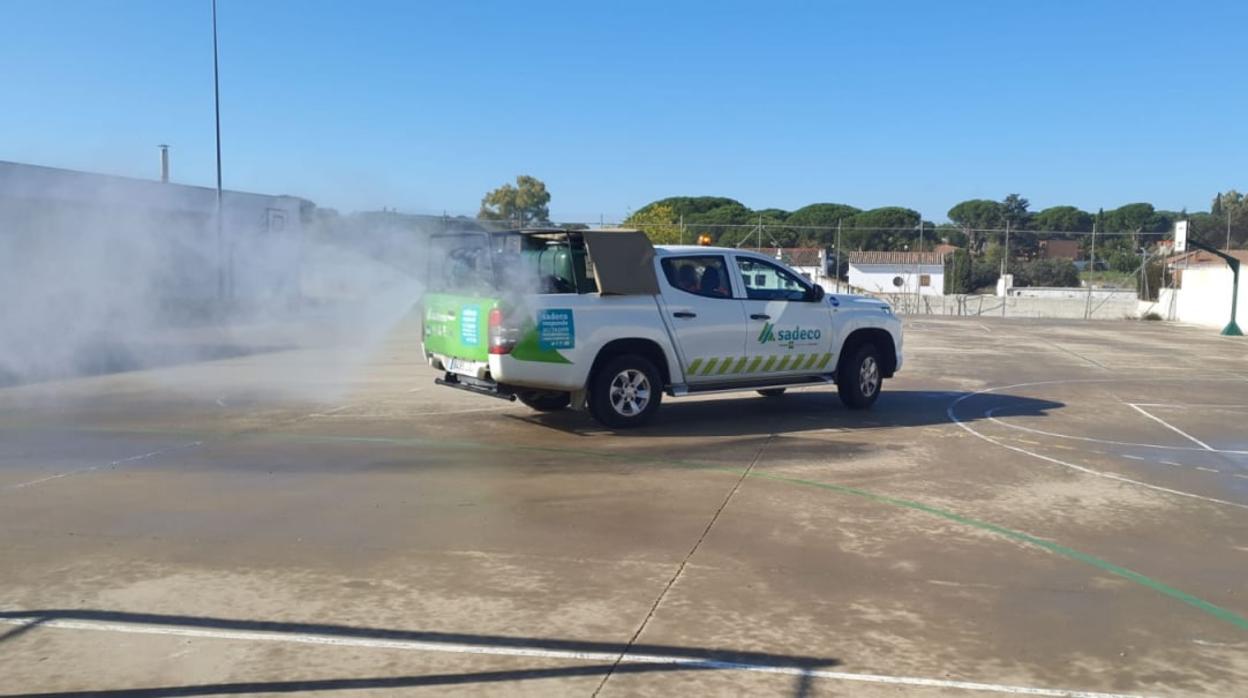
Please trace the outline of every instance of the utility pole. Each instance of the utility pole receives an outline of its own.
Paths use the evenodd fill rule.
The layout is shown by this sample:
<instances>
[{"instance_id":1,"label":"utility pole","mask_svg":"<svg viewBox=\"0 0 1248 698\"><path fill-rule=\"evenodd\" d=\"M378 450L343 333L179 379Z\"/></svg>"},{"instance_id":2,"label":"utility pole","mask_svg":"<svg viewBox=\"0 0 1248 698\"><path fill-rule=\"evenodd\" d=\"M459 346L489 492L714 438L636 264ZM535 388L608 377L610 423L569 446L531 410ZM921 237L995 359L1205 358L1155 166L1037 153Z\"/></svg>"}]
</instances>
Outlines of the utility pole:
<instances>
[{"instance_id":1,"label":"utility pole","mask_svg":"<svg viewBox=\"0 0 1248 698\"><path fill-rule=\"evenodd\" d=\"M915 314L918 314L921 304L921 284L922 274L921 270L922 266L923 242L923 225L921 219L918 228L918 244L916 253L915 274L915 289L916 301Z\"/></svg>"},{"instance_id":2,"label":"utility pole","mask_svg":"<svg viewBox=\"0 0 1248 698\"><path fill-rule=\"evenodd\" d=\"M1228 251L1231 247L1231 212L1230 207L1223 205L1226 210L1227 222L1227 229L1226 248Z\"/></svg>"},{"instance_id":3,"label":"utility pole","mask_svg":"<svg viewBox=\"0 0 1248 698\"><path fill-rule=\"evenodd\" d=\"M1091 315L1092 287L1092 281L1094 277L1095 269L1095 248L1097 228L1097 223L1094 221L1092 233L1090 255L1089 270L1090 274L1086 283L1088 289L1085 306L1085 319L1089 319Z\"/></svg>"},{"instance_id":4,"label":"utility pole","mask_svg":"<svg viewBox=\"0 0 1248 698\"><path fill-rule=\"evenodd\" d=\"M680 244L683 245L684 243L685 226L683 220L683 212L680 216L680 229L679 234L680 238Z\"/></svg>"},{"instance_id":5,"label":"utility pole","mask_svg":"<svg viewBox=\"0 0 1248 698\"><path fill-rule=\"evenodd\" d=\"M757 246L756 251L761 252L761 246L762 224L762 217L760 213L758 217L757 230Z\"/></svg>"},{"instance_id":6,"label":"utility pole","mask_svg":"<svg viewBox=\"0 0 1248 698\"><path fill-rule=\"evenodd\" d=\"M215 126L216 154L216 188L215 209L218 262L218 298L223 303L226 299L226 257L223 227L222 188L222 167L221 144L218 52L217 23L217 0L212 0L212 24Z\"/></svg>"}]
</instances>

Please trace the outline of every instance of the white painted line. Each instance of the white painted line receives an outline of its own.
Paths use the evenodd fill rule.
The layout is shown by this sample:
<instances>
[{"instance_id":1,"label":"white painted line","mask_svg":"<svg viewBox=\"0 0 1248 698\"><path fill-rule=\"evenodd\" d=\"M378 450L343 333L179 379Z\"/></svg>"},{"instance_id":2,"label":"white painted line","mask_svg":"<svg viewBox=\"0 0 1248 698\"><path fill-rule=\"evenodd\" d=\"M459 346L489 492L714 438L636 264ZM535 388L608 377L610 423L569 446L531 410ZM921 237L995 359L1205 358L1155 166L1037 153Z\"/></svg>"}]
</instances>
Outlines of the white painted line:
<instances>
[{"instance_id":1,"label":"white painted line","mask_svg":"<svg viewBox=\"0 0 1248 698\"><path fill-rule=\"evenodd\" d=\"M1200 440L1196 438L1156 416L1146 411L1142 408L1135 404L1130 403L1126 403L1141 414L1159 423L1178 434L1201 446L1206 450L1211 451L1217 450Z\"/></svg>"},{"instance_id":2,"label":"white painted line","mask_svg":"<svg viewBox=\"0 0 1248 698\"><path fill-rule=\"evenodd\" d=\"M1205 467L1195 466L1196 470L1213 473L1220 473L1220 470Z\"/></svg>"},{"instance_id":3,"label":"white painted line","mask_svg":"<svg viewBox=\"0 0 1248 698\"><path fill-rule=\"evenodd\" d=\"M946 414L949 420L968 433L982 440L1012 451L1094 476L1126 483L1161 492L1227 506L1248 510L1248 504L1238 503L1160 486L1093 469L1034 452L1008 444L983 434L958 418L956 414L956 406L964 401L973 397L991 394L997 391L1028 387L1076 383L1094 383L1117 382L1122 379L1069 379L1067 380L1041 381L999 386L965 394L955 400L947 407Z\"/></svg>"},{"instance_id":4,"label":"white painted line","mask_svg":"<svg viewBox=\"0 0 1248 698\"><path fill-rule=\"evenodd\" d=\"M1126 454L1120 454L1123 458L1141 461L1147 460L1142 457Z\"/></svg>"},{"instance_id":5,"label":"white painted line","mask_svg":"<svg viewBox=\"0 0 1248 698\"><path fill-rule=\"evenodd\" d=\"M349 637L317 634L222 630L180 626L161 626L95 621L67 620L50 620L39 624L39 629L48 628L263 642L282 642L303 644L501 656L513 656L567 660L677 665L698 669L730 670L899 686L925 687L1061 698L1140 698L1131 694L1093 692L926 678L853 673L785 666L719 661L680 656L612 653L505 646ZM0 619L0 624L25 625L41 621L39 616Z\"/></svg>"},{"instance_id":6,"label":"white painted line","mask_svg":"<svg viewBox=\"0 0 1248 698\"><path fill-rule=\"evenodd\" d=\"M1204 452L1204 449L1187 446L1181 446L1132 442L1127 442L1089 437L1076 436L1046 431L1011 423L1000 420L994 415L1002 407L997 407L985 411L985 417L994 423L1004 427L1044 436L1102 444L1166 450ZM1248 455L1248 450L1213 449L1215 452L1227 454L1242 455ZM1056 444L1050 444L1054 447L1072 450L1068 447Z\"/></svg>"},{"instance_id":7,"label":"white painted line","mask_svg":"<svg viewBox=\"0 0 1248 698\"><path fill-rule=\"evenodd\" d=\"M1169 461L1161 460L1160 463L1171 466L1178 467L1184 467L1180 463Z\"/></svg>"},{"instance_id":8,"label":"white painted line","mask_svg":"<svg viewBox=\"0 0 1248 698\"><path fill-rule=\"evenodd\" d=\"M203 441L195 441L183 444L113 461L106 463L72 470L24 482L8 485L0 489L5 490L17 490L79 474L87 473L122 464L143 460L161 455L169 452L202 445Z\"/></svg>"}]
</instances>

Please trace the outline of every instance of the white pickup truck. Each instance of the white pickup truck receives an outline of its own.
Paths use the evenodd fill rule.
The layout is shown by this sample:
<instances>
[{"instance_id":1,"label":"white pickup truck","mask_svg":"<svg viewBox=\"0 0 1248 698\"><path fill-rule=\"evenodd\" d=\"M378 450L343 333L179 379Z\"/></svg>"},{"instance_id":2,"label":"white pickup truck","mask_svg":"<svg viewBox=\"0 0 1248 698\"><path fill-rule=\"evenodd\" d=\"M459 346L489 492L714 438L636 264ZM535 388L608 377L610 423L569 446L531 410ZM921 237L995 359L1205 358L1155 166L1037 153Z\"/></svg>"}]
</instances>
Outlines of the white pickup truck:
<instances>
[{"instance_id":1,"label":"white pickup truck","mask_svg":"<svg viewBox=\"0 0 1248 698\"><path fill-rule=\"evenodd\" d=\"M423 349L429 363L444 374L437 384L521 402L537 410L587 409L598 422L613 428L637 427L654 417L664 394L674 397L728 391L755 390L767 397L780 396L788 387L836 383L842 403L855 410L869 407L877 399L883 379L893 376L902 364L901 324L886 302L852 295L830 295L772 257L746 250L699 246L654 246L637 231L526 230L497 233L464 233L434 237L429 289L423 301Z\"/></svg>"}]
</instances>

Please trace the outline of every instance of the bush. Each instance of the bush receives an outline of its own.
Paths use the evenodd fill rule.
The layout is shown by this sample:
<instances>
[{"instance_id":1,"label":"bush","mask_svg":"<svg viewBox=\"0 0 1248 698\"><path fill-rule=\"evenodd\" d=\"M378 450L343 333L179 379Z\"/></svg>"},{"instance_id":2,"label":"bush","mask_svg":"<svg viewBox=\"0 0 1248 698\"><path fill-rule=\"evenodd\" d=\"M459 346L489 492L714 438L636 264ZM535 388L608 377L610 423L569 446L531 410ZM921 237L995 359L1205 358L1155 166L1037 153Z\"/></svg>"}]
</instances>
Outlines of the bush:
<instances>
[{"instance_id":1,"label":"bush","mask_svg":"<svg viewBox=\"0 0 1248 698\"><path fill-rule=\"evenodd\" d=\"M1080 283L1078 271L1072 261L1064 259L1040 259L1024 264L1010 267L1015 274L1015 286L1068 287L1078 287Z\"/></svg>"}]
</instances>

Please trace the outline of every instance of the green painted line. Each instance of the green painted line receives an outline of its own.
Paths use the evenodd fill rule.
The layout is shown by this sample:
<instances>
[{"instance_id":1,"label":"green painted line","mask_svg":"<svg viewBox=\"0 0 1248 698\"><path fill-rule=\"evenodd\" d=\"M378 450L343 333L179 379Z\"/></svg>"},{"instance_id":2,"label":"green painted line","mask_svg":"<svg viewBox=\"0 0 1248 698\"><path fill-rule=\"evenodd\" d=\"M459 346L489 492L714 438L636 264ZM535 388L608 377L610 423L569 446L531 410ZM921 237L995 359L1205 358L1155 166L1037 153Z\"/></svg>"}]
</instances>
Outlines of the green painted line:
<instances>
[{"instance_id":1,"label":"green painted line","mask_svg":"<svg viewBox=\"0 0 1248 698\"><path fill-rule=\"evenodd\" d=\"M824 489L926 513L1015 540L1030 544L1067 558L1082 562L1178 600L1248 632L1248 618L1136 572L1083 552L1009 528L975 519L918 502L881 495L852 487L783 476L755 470L749 476Z\"/></svg>"},{"instance_id":2,"label":"green painted line","mask_svg":"<svg viewBox=\"0 0 1248 698\"><path fill-rule=\"evenodd\" d=\"M718 374L724 374L728 372L731 367L733 361L732 357L725 357L722 362Z\"/></svg>"},{"instance_id":3,"label":"green painted line","mask_svg":"<svg viewBox=\"0 0 1248 698\"><path fill-rule=\"evenodd\" d=\"M791 359L791 355L785 354L781 359L777 366L775 367L775 371L778 372L783 371Z\"/></svg>"},{"instance_id":4,"label":"green painted line","mask_svg":"<svg viewBox=\"0 0 1248 698\"><path fill-rule=\"evenodd\" d=\"M793 359L790 366L790 370L799 370L802 363L805 357L805 354L797 354Z\"/></svg>"},{"instance_id":5,"label":"green painted line","mask_svg":"<svg viewBox=\"0 0 1248 698\"><path fill-rule=\"evenodd\" d=\"M774 354L767 357L766 361L761 370L761 372L765 373L770 371L777 358Z\"/></svg>"},{"instance_id":6,"label":"green painted line","mask_svg":"<svg viewBox=\"0 0 1248 698\"><path fill-rule=\"evenodd\" d=\"M822 358L818 365L818 368L822 369L828 364L832 357L832 353L825 353Z\"/></svg>"},{"instance_id":7,"label":"green painted line","mask_svg":"<svg viewBox=\"0 0 1248 698\"><path fill-rule=\"evenodd\" d=\"M758 367L762 361L762 356L755 356L753 360L750 364L747 373L754 373L757 371Z\"/></svg>"},{"instance_id":8,"label":"green painted line","mask_svg":"<svg viewBox=\"0 0 1248 698\"><path fill-rule=\"evenodd\" d=\"M712 358L707 362L706 367L702 374L703 375L710 375L714 369L718 359Z\"/></svg>"},{"instance_id":9,"label":"green painted line","mask_svg":"<svg viewBox=\"0 0 1248 698\"><path fill-rule=\"evenodd\" d=\"M811 369L819 358L819 353L813 353L810 357L806 364L803 368L803 370L807 370Z\"/></svg>"},{"instance_id":10,"label":"green painted line","mask_svg":"<svg viewBox=\"0 0 1248 698\"><path fill-rule=\"evenodd\" d=\"M700 366L702 362L702 358L696 358L689 364L687 368L686 373L690 375L696 375L697 370Z\"/></svg>"},{"instance_id":11,"label":"green painted line","mask_svg":"<svg viewBox=\"0 0 1248 698\"><path fill-rule=\"evenodd\" d=\"M1142 574L1087 553L1018 531L918 502L879 494L853 487L785 476L758 470L750 470L749 477L821 489L920 512L1031 545L1059 556L1089 565L1174 599L1248 632L1248 618ZM313 441L374 443L482 450L527 451L576 455L598 459L622 460L634 463L649 463L716 471L740 476L745 469L693 461L646 456L634 453L601 452L587 449L487 444L416 438L366 437L351 437L314 434L295 434L267 433L256 437L272 436Z\"/></svg>"},{"instance_id":12,"label":"green painted line","mask_svg":"<svg viewBox=\"0 0 1248 698\"><path fill-rule=\"evenodd\" d=\"M741 373L749 357L742 356L738 361L732 371L733 374L737 374Z\"/></svg>"}]
</instances>

